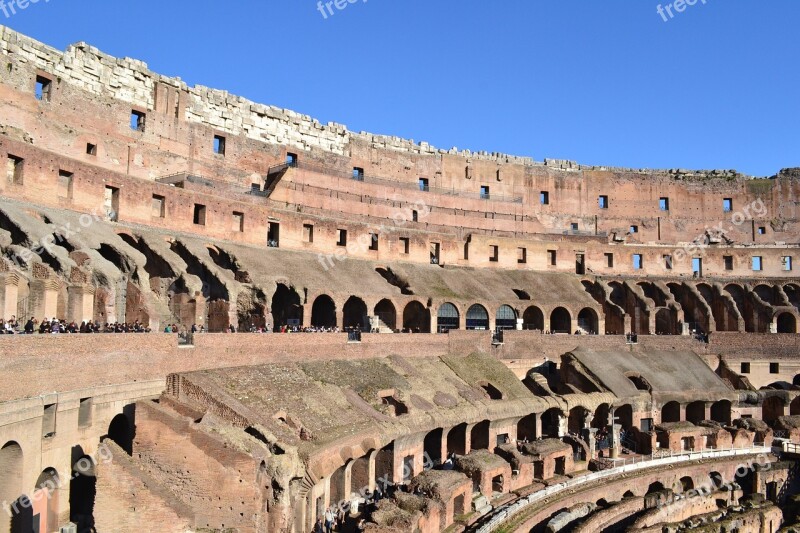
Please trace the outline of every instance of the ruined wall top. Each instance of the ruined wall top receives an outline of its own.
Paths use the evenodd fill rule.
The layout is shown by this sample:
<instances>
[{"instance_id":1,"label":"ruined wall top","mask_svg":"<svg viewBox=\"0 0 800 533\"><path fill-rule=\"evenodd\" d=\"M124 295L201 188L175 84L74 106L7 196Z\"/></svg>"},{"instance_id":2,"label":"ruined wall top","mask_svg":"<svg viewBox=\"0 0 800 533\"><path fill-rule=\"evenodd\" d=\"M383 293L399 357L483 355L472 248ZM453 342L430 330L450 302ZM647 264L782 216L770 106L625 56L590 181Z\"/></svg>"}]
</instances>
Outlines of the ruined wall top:
<instances>
[{"instance_id":1,"label":"ruined wall top","mask_svg":"<svg viewBox=\"0 0 800 533\"><path fill-rule=\"evenodd\" d=\"M71 45L63 52L0 24L0 51L22 62L30 62L37 68L92 94L116 99L151 111L155 106L155 87L159 83L174 87L185 95L185 120L271 144L283 145L305 150L320 150L348 157L351 140L376 148L422 155L452 155L507 164L548 167L568 171L593 170L671 174L679 179L738 178L745 177L732 170L697 171L680 170L662 171L656 170L584 165L569 160L549 159L539 162L527 157L491 152L436 148L428 143L398 137L351 131L344 125L333 122L322 124L312 117L289 110L254 102L227 92L198 85L190 87L178 77L163 76L150 70L145 62L130 58L115 58L84 42Z\"/></svg>"}]
</instances>

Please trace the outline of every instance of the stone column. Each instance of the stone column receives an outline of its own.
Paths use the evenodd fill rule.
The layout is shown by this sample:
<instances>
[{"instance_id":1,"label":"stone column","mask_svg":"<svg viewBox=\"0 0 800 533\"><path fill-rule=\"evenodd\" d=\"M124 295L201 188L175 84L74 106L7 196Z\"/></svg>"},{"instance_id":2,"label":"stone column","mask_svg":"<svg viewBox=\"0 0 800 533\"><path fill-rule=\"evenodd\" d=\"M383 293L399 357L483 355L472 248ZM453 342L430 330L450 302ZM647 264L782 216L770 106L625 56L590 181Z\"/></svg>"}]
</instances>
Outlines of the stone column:
<instances>
[{"instance_id":1,"label":"stone column","mask_svg":"<svg viewBox=\"0 0 800 533\"><path fill-rule=\"evenodd\" d=\"M13 315L17 315L18 288L19 282L18 274L11 272L0 273L0 312L2 316L9 318ZM20 322L25 321L31 317L24 317L18 316L17 318Z\"/></svg>"},{"instance_id":2,"label":"stone column","mask_svg":"<svg viewBox=\"0 0 800 533\"><path fill-rule=\"evenodd\" d=\"M352 468L355 461L351 461L345 466L344 475L344 479L343 486L344 484L343 499L348 502L351 500L352 492Z\"/></svg>"},{"instance_id":3,"label":"stone column","mask_svg":"<svg viewBox=\"0 0 800 533\"><path fill-rule=\"evenodd\" d=\"M369 453L367 457L368 461L368 485L370 492L374 492L376 488L376 458L379 450L374 450Z\"/></svg>"},{"instance_id":4,"label":"stone column","mask_svg":"<svg viewBox=\"0 0 800 533\"><path fill-rule=\"evenodd\" d=\"M621 425L619 424L613 424L611 433L610 452L610 457L614 458L618 457L621 449L620 435Z\"/></svg>"},{"instance_id":5,"label":"stone column","mask_svg":"<svg viewBox=\"0 0 800 533\"><path fill-rule=\"evenodd\" d=\"M595 457L596 451L596 437L597 429L593 428L584 428L582 431L582 436L583 440L587 443L588 447L588 454L587 461Z\"/></svg>"},{"instance_id":6,"label":"stone column","mask_svg":"<svg viewBox=\"0 0 800 533\"><path fill-rule=\"evenodd\" d=\"M560 438L568 435L568 417L562 414L558 414L558 437Z\"/></svg>"},{"instance_id":7,"label":"stone column","mask_svg":"<svg viewBox=\"0 0 800 533\"><path fill-rule=\"evenodd\" d=\"M541 413L536 413L535 415L534 413L535 423L535 437L537 438L541 438L542 436L542 426Z\"/></svg>"},{"instance_id":8,"label":"stone column","mask_svg":"<svg viewBox=\"0 0 800 533\"><path fill-rule=\"evenodd\" d=\"M67 321L73 321L79 324L84 321L92 321L94 314L94 289L91 285L78 284L68 287L68 306Z\"/></svg>"}]
</instances>

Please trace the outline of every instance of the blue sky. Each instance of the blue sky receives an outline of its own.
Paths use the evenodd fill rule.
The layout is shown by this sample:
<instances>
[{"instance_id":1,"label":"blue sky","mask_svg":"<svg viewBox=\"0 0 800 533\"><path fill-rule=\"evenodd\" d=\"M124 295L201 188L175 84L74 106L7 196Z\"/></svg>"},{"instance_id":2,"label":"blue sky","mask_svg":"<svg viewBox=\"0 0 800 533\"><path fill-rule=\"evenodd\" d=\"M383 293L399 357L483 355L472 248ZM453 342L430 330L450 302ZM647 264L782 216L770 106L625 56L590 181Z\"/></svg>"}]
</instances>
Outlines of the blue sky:
<instances>
[{"instance_id":1,"label":"blue sky","mask_svg":"<svg viewBox=\"0 0 800 533\"><path fill-rule=\"evenodd\" d=\"M677 13L669 0L674 19L657 14L658 0L359 0L323 17L316 0L165 1L77 0L40 0L8 18L0 11L0 22L60 49L83 40L112 55L140 58L158 72L311 115L322 121L342 122L350 128L426 141L438 147L493 151L543 158L566 158L586 164L658 168L726 168L758 176L770 176L783 167L800 166L800 110L797 24L800 13L798 0L701 0Z\"/></svg>"}]
</instances>

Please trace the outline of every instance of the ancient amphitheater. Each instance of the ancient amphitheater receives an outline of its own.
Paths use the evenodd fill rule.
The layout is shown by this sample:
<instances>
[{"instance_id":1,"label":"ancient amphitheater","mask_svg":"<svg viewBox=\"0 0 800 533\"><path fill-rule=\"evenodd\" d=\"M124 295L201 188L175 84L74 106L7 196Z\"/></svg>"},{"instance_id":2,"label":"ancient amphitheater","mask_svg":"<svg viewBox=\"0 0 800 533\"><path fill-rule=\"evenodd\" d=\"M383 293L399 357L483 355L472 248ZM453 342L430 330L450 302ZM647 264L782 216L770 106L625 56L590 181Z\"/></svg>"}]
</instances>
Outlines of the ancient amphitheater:
<instances>
[{"instance_id":1,"label":"ancient amphitheater","mask_svg":"<svg viewBox=\"0 0 800 533\"><path fill-rule=\"evenodd\" d=\"M642 531L773 532L796 523L800 442L799 282L792 261L799 258L800 168L759 180L733 171L652 170L585 166L566 161L434 148L427 143L369 134L154 73L141 60L113 58L83 42L59 51L1 26L0 148L7 165L0 187L0 318L19 334L0 336L0 532L306 532L318 530L330 509L339 532ZM93 333L47 333L48 329L90 329ZM150 328L151 332L106 333L112 329Z\"/></svg>"}]
</instances>

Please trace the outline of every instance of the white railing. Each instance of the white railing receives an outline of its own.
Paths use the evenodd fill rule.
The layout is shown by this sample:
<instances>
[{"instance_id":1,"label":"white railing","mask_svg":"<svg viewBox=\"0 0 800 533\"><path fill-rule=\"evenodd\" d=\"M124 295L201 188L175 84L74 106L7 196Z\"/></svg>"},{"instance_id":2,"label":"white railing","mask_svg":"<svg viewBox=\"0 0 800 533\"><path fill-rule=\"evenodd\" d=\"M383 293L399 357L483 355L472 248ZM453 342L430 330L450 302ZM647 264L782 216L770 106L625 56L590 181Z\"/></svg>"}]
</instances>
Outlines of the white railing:
<instances>
[{"instance_id":1,"label":"white railing","mask_svg":"<svg viewBox=\"0 0 800 533\"><path fill-rule=\"evenodd\" d=\"M754 443L753 447L739 448L729 448L698 451L674 452L660 457L646 456L622 460L622 466L618 466L569 480L536 492L497 509L493 517L477 529L475 533L489 533L493 531L527 507L566 490L597 481L629 472L690 461L726 456L734 457L744 455L751 455L770 452L771 448L765 446L761 443Z\"/></svg>"}]
</instances>

